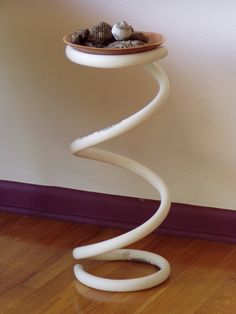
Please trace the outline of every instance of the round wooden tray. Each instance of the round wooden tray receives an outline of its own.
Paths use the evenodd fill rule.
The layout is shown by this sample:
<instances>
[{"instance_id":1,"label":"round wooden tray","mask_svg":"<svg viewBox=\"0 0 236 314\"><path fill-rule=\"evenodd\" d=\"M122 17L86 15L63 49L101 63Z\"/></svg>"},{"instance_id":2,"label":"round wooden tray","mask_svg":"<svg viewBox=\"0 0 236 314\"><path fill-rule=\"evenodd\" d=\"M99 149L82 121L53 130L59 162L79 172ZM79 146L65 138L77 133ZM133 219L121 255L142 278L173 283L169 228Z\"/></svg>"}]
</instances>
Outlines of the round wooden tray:
<instances>
[{"instance_id":1,"label":"round wooden tray","mask_svg":"<svg viewBox=\"0 0 236 314\"><path fill-rule=\"evenodd\" d=\"M144 52L146 51L155 49L164 43L166 39L164 35L158 33L148 32L142 32L142 33L148 40L149 41L142 46L127 48L98 48L80 45L72 43L72 34L67 35L63 37L63 41L68 45L79 51L92 54L111 55L115 55L130 54Z\"/></svg>"}]
</instances>

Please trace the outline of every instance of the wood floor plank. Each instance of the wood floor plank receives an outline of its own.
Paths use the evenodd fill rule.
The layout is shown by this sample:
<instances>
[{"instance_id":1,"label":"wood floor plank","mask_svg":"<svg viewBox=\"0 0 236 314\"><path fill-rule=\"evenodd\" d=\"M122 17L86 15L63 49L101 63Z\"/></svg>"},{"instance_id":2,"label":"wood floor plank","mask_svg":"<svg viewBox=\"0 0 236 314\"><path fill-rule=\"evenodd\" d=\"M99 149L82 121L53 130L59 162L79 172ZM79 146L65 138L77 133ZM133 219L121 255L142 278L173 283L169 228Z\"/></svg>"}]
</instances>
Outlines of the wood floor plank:
<instances>
[{"instance_id":1,"label":"wood floor plank","mask_svg":"<svg viewBox=\"0 0 236 314\"><path fill-rule=\"evenodd\" d=\"M109 278L133 278L154 272L154 266L130 262L106 262L90 260L75 261L72 256L72 249L77 246L98 242L122 234L125 230L86 225L81 225L74 223L0 213L0 249L2 253L0 257L0 314L38 314L117 313L129 314L136 313L180 314L232 314L236 312L236 245L232 245L156 234L152 234L129 247L155 252L165 257L170 262L172 269L170 279L158 287L138 292L119 293L105 292L89 288L80 283L74 278L73 267L76 263L80 263L91 273Z\"/></svg>"},{"instance_id":2,"label":"wood floor plank","mask_svg":"<svg viewBox=\"0 0 236 314\"><path fill-rule=\"evenodd\" d=\"M36 313L34 314L42 313L46 313L52 304L58 301L68 285L70 285L73 278L71 272L71 268L67 266L57 277L55 277L44 285L38 289L35 289L29 294L19 302L14 303L10 309L3 313L5 314L14 313L22 313Z\"/></svg>"},{"instance_id":3,"label":"wood floor plank","mask_svg":"<svg viewBox=\"0 0 236 314\"><path fill-rule=\"evenodd\" d=\"M185 314L194 313L217 289L223 282L226 274L230 276L236 271L231 267L228 269L224 267L224 262L227 257L231 255L234 249L232 246L227 246L223 244L216 244L213 246L209 246L207 250L199 256L195 263L185 270L178 278L178 280L174 280L162 294L157 297L156 302L154 302L143 309L143 313L152 313L156 307L156 303L158 303L158 310L161 313Z\"/></svg>"},{"instance_id":4,"label":"wood floor plank","mask_svg":"<svg viewBox=\"0 0 236 314\"><path fill-rule=\"evenodd\" d=\"M196 314L202 314L206 313L213 314L220 314L222 313L227 314L231 314L236 313L236 275L235 271L236 265L236 251L226 259L226 260L221 266L225 272L224 275L223 282L218 288L196 312Z\"/></svg>"},{"instance_id":5,"label":"wood floor plank","mask_svg":"<svg viewBox=\"0 0 236 314\"><path fill-rule=\"evenodd\" d=\"M4 314L8 312L13 314L14 313L11 308L16 304L20 304L24 298L25 298L32 293L33 290L29 288L22 287L21 285L18 285L16 286L10 290L5 291L4 294L1 294L0 301L0 309L1 309L0 313L2 313ZM21 313L21 311L19 308L16 313Z\"/></svg>"}]
</instances>

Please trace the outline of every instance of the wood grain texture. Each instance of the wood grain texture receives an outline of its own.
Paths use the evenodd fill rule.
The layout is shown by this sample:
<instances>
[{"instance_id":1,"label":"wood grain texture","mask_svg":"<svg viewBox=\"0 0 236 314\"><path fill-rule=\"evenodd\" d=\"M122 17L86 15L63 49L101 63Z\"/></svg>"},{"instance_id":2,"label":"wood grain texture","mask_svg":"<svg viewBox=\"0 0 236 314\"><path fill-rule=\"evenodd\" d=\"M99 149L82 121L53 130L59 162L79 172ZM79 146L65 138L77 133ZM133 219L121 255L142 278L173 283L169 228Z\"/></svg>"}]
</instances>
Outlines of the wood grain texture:
<instances>
[{"instance_id":1,"label":"wood grain texture","mask_svg":"<svg viewBox=\"0 0 236 314\"><path fill-rule=\"evenodd\" d=\"M146 250L161 254L171 263L172 271L170 279L160 286L145 291L124 293L103 292L88 288L75 280L73 273L73 267L76 262L72 257L72 249L76 246L97 242L121 234L124 230L107 228L89 225L1 213L0 218L0 299L1 313L6 314L66 313L126 313L197 314L213 314L218 313L231 314L236 312L236 246L228 244L153 234L135 243L132 247ZM131 262L104 262L92 260L83 260L82 263L91 273L112 278L127 278L136 277L152 273L154 269L153 266Z\"/></svg>"}]
</instances>

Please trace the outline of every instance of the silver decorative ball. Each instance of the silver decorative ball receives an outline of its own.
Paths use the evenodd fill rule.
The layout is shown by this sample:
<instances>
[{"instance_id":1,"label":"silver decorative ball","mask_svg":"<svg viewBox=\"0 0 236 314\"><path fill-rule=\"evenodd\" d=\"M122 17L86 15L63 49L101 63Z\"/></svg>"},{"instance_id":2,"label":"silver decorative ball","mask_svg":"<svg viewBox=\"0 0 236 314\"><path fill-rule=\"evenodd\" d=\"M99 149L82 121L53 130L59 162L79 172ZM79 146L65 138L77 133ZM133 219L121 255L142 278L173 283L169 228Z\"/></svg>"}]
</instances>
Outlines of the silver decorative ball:
<instances>
[{"instance_id":1,"label":"silver decorative ball","mask_svg":"<svg viewBox=\"0 0 236 314\"><path fill-rule=\"evenodd\" d=\"M127 22L123 21L122 22L114 24L112 28L112 33L115 39L118 40L124 40L129 39L129 38L133 32L133 28Z\"/></svg>"}]
</instances>

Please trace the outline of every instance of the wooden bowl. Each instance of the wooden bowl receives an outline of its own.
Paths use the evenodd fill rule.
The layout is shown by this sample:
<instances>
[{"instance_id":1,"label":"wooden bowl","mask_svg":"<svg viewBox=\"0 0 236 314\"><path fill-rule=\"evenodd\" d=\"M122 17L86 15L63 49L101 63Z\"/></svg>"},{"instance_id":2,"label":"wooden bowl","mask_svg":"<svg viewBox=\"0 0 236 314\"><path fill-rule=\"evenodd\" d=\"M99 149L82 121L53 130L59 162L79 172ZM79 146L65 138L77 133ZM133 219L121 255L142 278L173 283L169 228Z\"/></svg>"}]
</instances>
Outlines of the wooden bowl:
<instances>
[{"instance_id":1,"label":"wooden bowl","mask_svg":"<svg viewBox=\"0 0 236 314\"><path fill-rule=\"evenodd\" d=\"M144 52L146 51L155 49L164 43L166 39L164 35L158 33L148 32L142 32L142 33L147 39L147 43L146 43L142 46L127 48L98 48L81 45L72 43L72 34L67 35L63 37L63 41L68 45L79 51L92 54L111 55L115 55L130 54Z\"/></svg>"}]
</instances>

